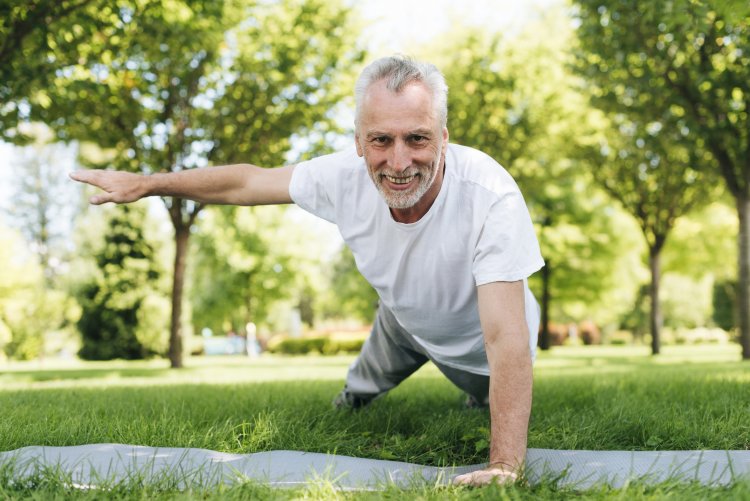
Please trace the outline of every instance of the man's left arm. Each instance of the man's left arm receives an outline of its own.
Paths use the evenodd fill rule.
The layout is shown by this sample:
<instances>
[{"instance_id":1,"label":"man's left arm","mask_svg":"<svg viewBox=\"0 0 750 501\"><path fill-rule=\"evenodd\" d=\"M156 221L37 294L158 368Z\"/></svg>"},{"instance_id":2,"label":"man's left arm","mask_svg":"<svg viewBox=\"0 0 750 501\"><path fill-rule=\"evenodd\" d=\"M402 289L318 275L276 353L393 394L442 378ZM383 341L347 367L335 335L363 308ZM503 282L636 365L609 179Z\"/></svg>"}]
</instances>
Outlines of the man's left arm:
<instances>
[{"instance_id":1,"label":"man's left arm","mask_svg":"<svg viewBox=\"0 0 750 501\"><path fill-rule=\"evenodd\" d=\"M529 344L529 334L525 316L523 281L512 282L493 282L478 287L478 300L480 320L485 339L485 344L490 372L490 382L489 399L491 419L491 436L489 466L484 469L456 477L454 483L480 485L495 482L514 482L521 473L526 453L528 428L532 399L532 365Z\"/></svg>"}]
</instances>

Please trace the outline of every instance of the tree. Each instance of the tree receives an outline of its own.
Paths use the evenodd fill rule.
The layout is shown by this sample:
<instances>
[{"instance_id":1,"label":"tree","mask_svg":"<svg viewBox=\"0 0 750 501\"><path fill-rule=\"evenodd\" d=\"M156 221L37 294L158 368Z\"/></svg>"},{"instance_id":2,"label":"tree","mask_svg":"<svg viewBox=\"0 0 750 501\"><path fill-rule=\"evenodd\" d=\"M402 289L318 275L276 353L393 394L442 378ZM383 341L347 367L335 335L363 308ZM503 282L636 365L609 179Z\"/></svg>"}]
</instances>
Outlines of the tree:
<instances>
[{"instance_id":1,"label":"tree","mask_svg":"<svg viewBox=\"0 0 750 501\"><path fill-rule=\"evenodd\" d=\"M215 331L228 331L243 332L248 322L263 324L272 302L289 296L296 275L289 248L279 236L283 226L283 208L273 207L251 208L233 208L223 207L206 211L201 225L202 231L198 235L192 286L193 320L194 325L210 328Z\"/></svg>"},{"instance_id":2,"label":"tree","mask_svg":"<svg viewBox=\"0 0 750 501\"><path fill-rule=\"evenodd\" d=\"M708 199L715 190L710 176L692 168L706 158L701 152L693 150L678 127L667 117L639 116L616 114L611 119L610 128L593 148L581 145L580 151L583 161L590 163L592 173L597 182L635 218L639 225L648 247L648 260L651 277L649 290L650 304L649 320L652 354L660 354L660 331L663 324L663 317L660 305L661 252L677 219Z\"/></svg>"},{"instance_id":3,"label":"tree","mask_svg":"<svg viewBox=\"0 0 750 501\"><path fill-rule=\"evenodd\" d=\"M110 37L117 37L118 10L131 8L137 2L126 0L6 0L0 4L0 104L0 139L23 142L28 138L16 127L30 118L31 106L46 106L50 103L44 90L49 87L57 72L75 63L80 55L91 49L96 34L99 43ZM64 52L58 49L65 47Z\"/></svg>"},{"instance_id":4,"label":"tree","mask_svg":"<svg viewBox=\"0 0 750 501\"><path fill-rule=\"evenodd\" d=\"M696 310L695 302L701 302L700 284L707 284L702 290L705 302L711 301L713 308L712 313L704 318L702 326L711 321L724 330L731 331L736 328L736 255L737 228L736 213L727 194L704 208L679 219L665 248L662 262L665 275L684 277L696 285L698 290L690 290L689 303L683 306L684 309Z\"/></svg>"},{"instance_id":5,"label":"tree","mask_svg":"<svg viewBox=\"0 0 750 501\"><path fill-rule=\"evenodd\" d=\"M350 90L351 69L363 56L356 48L349 25L349 11L336 2L317 0L285 0L261 3L164 0L136 4L118 11L118 36L114 41L98 43L105 33L95 33L92 49L79 57L79 63L59 72L47 94L48 107L34 107L35 117L53 126L59 138L88 140L113 150L112 166L142 173L170 172L218 164L246 162L272 166L284 163L293 133L320 137L334 127L329 110ZM178 198L163 199L173 225L176 250L173 271L172 313L169 357L173 368L182 366L181 310L189 239L202 205Z\"/></svg>"},{"instance_id":6,"label":"tree","mask_svg":"<svg viewBox=\"0 0 750 501\"><path fill-rule=\"evenodd\" d=\"M43 289L43 280L41 268L36 260L32 258L20 233L0 225L0 267L3 271L0 275L0 349L8 358L27 359L34 358L41 353L43 346L43 332L33 320L44 321L45 317L43 309L44 303L38 300L40 296L39 292Z\"/></svg>"},{"instance_id":7,"label":"tree","mask_svg":"<svg viewBox=\"0 0 750 501\"><path fill-rule=\"evenodd\" d=\"M154 249L144 237L141 225L146 213L141 206L117 206L108 222L108 229L104 237L104 244L95 255L98 273L77 292L83 312L77 324L82 337L82 346L78 354L86 360L139 359L151 355L138 338L139 311L145 299L149 294L148 284L154 282L159 277L159 271L154 263Z\"/></svg>"},{"instance_id":8,"label":"tree","mask_svg":"<svg viewBox=\"0 0 750 501\"><path fill-rule=\"evenodd\" d=\"M247 323L252 322L259 326L269 326L269 315L278 302L291 302L293 307L299 310L303 321L311 326L314 322L314 304L323 285L320 271L322 253L313 230L290 218L290 207L254 207L246 208L222 207L207 209L201 215L201 232L197 234L193 258L195 263L191 284L192 320L197 328L209 327L214 331L244 332Z\"/></svg>"},{"instance_id":9,"label":"tree","mask_svg":"<svg viewBox=\"0 0 750 501\"><path fill-rule=\"evenodd\" d=\"M44 273L47 285L51 287L65 260L66 237L71 229L68 225L75 218L78 206L70 201L75 198L75 187L71 185L65 174L65 170L71 170L75 156L75 145L51 144L47 142L51 134L42 126L37 126L35 131L28 136L34 138L34 143L15 149L11 164L13 179L13 190L8 212L12 222L22 233L37 256Z\"/></svg>"},{"instance_id":10,"label":"tree","mask_svg":"<svg viewBox=\"0 0 750 501\"><path fill-rule=\"evenodd\" d=\"M739 218L738 287L738 313L743 359L750 359L750 228L750 99L750 38L747 33L750 22L750 4L737 0L710 2L703 0L677 0L665 3L628 0L576 0L576 20L585 77L591 86L598 106L613 112L634 116L653 116L652 120L676 125L690 142L693 151L709 153L712 161L701 160L695 169L719 171L735 201Z\"/></svg>"},{"instance_id":11,"label":"tree","mask_svg":"<svg viewBox=\"0 0 750 501\"><path fill-rule=\"evenodd\" d=\"M351 250L343 245L333 264L330 279L330 295L326 309L327 316L341 318L352 317L366 323L373 322L378 303L378 294L360 273L357 267Z\"/></svg>"},{"instance_id":12,"label":"tree","mask_svg":"<svg viewBox=\"0 0 750 501\"><path fill-rule=\"evenodd\" d=\"M449 96L449 126L452 141L478 148L499 161L514 177L521 188L538 229L545 266L533 281L540 281L542 316L539 344L542 349L548 349L550 316L556 301L558 314L563 313L562 305L589 305L583 315L590 315L594 305L605 296L604 291L616 286L613 280L618 247L615 243L624 237L612 225L611 212L602 210L602 198L593 192L584 171L570 161L572 144L586 107L573 88L573 80L566 70L567 56L560 48L566 46L571 34L562 17L552 16L529 29L552 34L549 39L534 43L523 33L511 40L504 40L499 36L490 37L478 32L462 33L452 41L452 49L442 63L451 92Z\"/></svg>"}]
</instances>

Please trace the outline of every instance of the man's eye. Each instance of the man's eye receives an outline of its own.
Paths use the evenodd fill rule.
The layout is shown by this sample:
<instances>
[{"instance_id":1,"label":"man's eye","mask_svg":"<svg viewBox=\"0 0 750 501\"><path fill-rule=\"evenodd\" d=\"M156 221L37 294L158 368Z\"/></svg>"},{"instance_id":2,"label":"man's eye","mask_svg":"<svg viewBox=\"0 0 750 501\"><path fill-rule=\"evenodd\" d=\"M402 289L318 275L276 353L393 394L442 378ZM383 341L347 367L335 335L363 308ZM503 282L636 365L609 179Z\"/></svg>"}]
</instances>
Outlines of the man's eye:
<instances>
[{"instance_id":1,"label":"man's eye","mask_svg":"<svg viewBox=\"0 0 750 501\"><path fill-rule=\"evenodd\" d=\"M377 144L385 144L388 142L389 138L387 137L376 137L372 140Z\"/></svg>"},{"instance_id":2,"label":"man's eye","mask_svg":"<svg viewBox=\"0 0 750 501\"><path fill-rule=\"evenodd\" d=\"M412 142L419 143L425 142L427 139L427 137L425 136L418 135L414 135L410 137L410 138Z\"/></svg>"}]
</instances>

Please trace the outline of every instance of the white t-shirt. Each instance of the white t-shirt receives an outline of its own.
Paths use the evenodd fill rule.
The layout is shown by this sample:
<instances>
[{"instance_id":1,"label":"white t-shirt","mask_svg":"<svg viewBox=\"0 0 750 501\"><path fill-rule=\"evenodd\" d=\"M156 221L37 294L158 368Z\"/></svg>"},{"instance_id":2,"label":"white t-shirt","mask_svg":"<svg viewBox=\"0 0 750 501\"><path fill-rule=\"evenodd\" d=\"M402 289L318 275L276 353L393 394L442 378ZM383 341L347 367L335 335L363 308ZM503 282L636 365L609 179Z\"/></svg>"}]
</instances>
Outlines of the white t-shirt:
<instances>
[{"instance_id":1,"label":"white t-shirt","mask_svg":"<svg viewBox=\"0 0 750 501\"><path fill-rule=\"evenodd\" d=\"M289 192L294 202L304 209L337 225L342 237L353 253L358 269L378 293L382 303L391 310L398 321L437 362L473 373L489 375L489 371L479 319L476 286L497 281L524 281L526 310L532 358L535 353L539 323L539 308L526 283L526 278L544 265L530 216L518 187L507 171L486 154L472 148L448 144L444 180L435 202L419 221L409 224L394 221L387 206L370 178L363 158L357 157L355 147L298 164L293 172Z\"/></svg>"}]
</instances>

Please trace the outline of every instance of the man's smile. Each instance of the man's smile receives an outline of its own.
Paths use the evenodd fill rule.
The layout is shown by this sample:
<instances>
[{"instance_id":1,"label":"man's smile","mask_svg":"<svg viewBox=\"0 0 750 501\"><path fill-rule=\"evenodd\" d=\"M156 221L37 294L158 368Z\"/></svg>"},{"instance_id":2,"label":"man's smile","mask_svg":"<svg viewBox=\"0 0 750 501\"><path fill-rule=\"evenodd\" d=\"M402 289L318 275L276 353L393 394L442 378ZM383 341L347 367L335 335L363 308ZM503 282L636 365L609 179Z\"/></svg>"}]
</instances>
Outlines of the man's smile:
<instances>
[{"instance_id":1,"label":"man's smile","mask_svg":"<svg viewBox=\"0 0 750 501\"><path fill-rule=\"evenodd\" d=\"M386 174L382 174L382 177L386 179L389 182L396 185L406 185L416 179L419 174L414 174L407 176L394 176Z\"/></svg>"}]
</instances>

